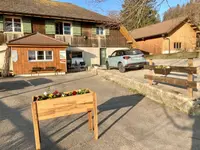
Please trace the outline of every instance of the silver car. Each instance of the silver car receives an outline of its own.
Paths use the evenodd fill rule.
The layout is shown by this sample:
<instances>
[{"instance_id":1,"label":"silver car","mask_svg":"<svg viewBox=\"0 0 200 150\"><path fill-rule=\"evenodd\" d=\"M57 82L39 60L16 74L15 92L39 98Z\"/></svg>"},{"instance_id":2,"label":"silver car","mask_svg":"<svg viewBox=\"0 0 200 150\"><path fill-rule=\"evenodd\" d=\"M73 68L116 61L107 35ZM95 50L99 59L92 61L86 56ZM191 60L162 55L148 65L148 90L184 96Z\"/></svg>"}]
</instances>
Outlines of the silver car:
<instances>
[{"instance_id":1,"label":"silver car","mask_svg":"<svg viewBox=\"0 0 200 150\"><path fill-rule=\"evenodd\" d=\"M144 55L140 50L136 49L126 49L124 50L117 50L112 53L108 58L106 62L106 65L107 69L114 68L118 68L120 72L124 72L128 69L137 68L143 68L144 66L147 62L145 58L144 59Z\"/></svg>"}]
</instances>

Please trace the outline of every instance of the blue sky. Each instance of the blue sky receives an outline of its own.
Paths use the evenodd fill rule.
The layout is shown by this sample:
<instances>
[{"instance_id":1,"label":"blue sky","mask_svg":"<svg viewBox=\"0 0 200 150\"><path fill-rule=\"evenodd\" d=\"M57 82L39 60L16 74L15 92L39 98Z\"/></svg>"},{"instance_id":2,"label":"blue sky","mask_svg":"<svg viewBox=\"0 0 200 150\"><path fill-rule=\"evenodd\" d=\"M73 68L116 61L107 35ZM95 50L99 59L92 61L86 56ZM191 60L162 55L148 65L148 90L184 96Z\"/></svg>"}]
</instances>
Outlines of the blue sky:
<instances>
[{"instance_id":1,"label":"blue sky","mask_svg":"<svg viewBox=\"0 0 200 150\"><path fill-rule=\"evenodd\" d=\"M85 8L99 13L105 15L110 11L108 10L121 10L121 6L123 2L123 0L104 0L106 1L102 3L97 5L91 2L94 0L57 0L60 1L65 2L69 2ZM169 4L169 5L165 2L162 4L160 8L157 8L161 17L162 17L164 13L168 8L169 10L169 6L172 7L177 6L175 5L179 4L181 5L186 3L190 0L168 0ZM158 2L158 3L162 1L163 0L157 0Z\"/></svg>"}]
</instances>

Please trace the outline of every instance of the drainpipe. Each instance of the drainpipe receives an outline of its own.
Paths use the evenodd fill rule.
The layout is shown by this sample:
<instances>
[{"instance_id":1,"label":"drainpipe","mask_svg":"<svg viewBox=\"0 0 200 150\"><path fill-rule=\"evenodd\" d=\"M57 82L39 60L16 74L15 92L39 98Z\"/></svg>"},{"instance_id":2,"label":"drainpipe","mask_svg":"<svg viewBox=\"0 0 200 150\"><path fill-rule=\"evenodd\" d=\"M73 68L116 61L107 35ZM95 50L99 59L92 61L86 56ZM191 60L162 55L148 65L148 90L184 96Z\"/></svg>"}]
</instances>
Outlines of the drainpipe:
<instances>
[{"instance_id":1,"label":"drainpipe","mask_svg":"<svg viewBox=\"0 0 200 150\"><path fill-rule=\"evenodd\" d=\"M171 50L170 49L170 44L171 42L169 37L164 38L169 41L169 55Z\"/></svg>"}]
</instances>

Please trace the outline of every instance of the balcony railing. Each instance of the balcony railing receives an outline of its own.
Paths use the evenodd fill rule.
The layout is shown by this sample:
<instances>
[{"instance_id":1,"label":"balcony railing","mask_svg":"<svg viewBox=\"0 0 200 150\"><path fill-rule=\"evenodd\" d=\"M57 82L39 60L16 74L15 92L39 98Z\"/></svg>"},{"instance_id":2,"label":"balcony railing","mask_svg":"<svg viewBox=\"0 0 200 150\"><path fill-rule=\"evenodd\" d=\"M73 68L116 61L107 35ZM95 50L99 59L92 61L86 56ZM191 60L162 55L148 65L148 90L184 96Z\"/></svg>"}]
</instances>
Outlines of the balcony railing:
<instances>
[{"instance_id":1,"label":"balcony railing","mask_svg":"<svg viewBox=\"0 0 200 150\"><path fill-rule=\"evenodd\" d=\"M61 35L56 35L52 37L54 37L59 40L67 43L72 46L79 47L123 47L127 46L126 41L124 37L112 36L93 36L89 37L85 36L79 36ZM24 36L24 34L22 33L0 33L0 45L1 45L10 41L11 40Z\"/></svg>"},{"instance_id":2,"label":"balcony railing","mask_svg":"<svg viewBox=\"0 0 200 150\"><path fill-rule=\"evenodd\" d=\"M25 35L22 33L15 33L9 32L11 33L0 33L0 45L4 43L8 43L10 41L21 37Z\"/></svg>"},{"instance_id":3,"label":"balcony railing","mask_svg":"<svg viewBox=\"0 0 200 150\"><path fill-rule=\"evenodd\" d=\"M72 36L70 35L57 35L56 33L55 38L55 39L65 42L70 45L71 45L72 41Z\"/></svg>"}]
</instances>

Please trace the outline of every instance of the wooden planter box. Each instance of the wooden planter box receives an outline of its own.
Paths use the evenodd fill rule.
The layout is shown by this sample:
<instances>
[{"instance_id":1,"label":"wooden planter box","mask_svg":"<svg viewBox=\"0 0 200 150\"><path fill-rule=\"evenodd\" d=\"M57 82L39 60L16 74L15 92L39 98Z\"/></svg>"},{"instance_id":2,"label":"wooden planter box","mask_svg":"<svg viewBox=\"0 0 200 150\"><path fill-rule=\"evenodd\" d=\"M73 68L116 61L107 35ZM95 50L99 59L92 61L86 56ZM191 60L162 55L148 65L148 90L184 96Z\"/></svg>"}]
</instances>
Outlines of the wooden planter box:
<instances>
[{"instance_id":1,"label":"wooden planter box","mask_svg":"<svg viewBox=\"0 0 200 150\"><path fill-rule=\"evenodd\" d=\"M92 130L94 124L94 136L97 141L98 137L98 125L97 110L97 106L96 93L90 90L90 93L85 94L81 95L70 96L57 98L44 100L38 101L37 102L36 97L33 97L32 106L32 115L34 130L36 149L36 150L40 150L41 149L40 142L40 135L39 120L44 120L58 117L76 114L86 112L88 113L88 115L89 129ZM92 116L92 112L93 110L94 118L94 122L91 121L93 121Z\"/></svg>"},{"instance_id":2,"label":"wooden planter box","mask_svg":"<svg viewBox=\"0 0 200 150\"><path fill-rule=\"evenodd\" d=\"M170 74L171 70L171 68L154 68L154 73L157 74L167 75Z\"/></svg>"}]
</instances>

